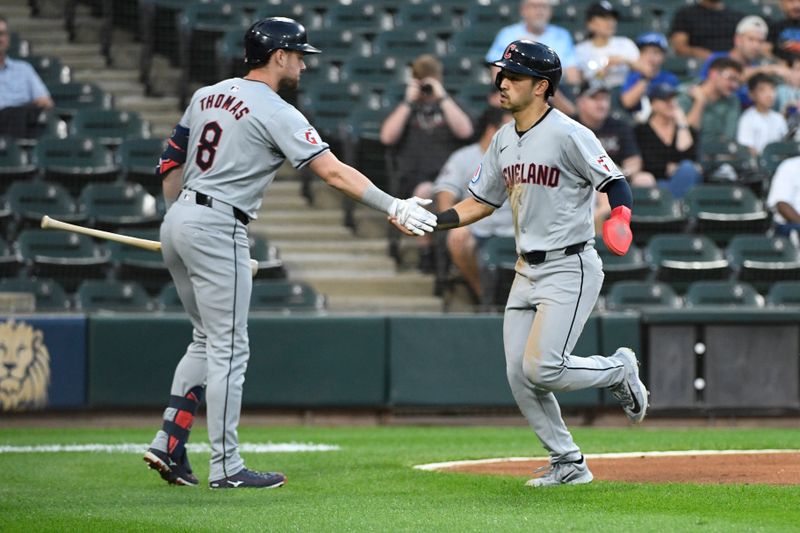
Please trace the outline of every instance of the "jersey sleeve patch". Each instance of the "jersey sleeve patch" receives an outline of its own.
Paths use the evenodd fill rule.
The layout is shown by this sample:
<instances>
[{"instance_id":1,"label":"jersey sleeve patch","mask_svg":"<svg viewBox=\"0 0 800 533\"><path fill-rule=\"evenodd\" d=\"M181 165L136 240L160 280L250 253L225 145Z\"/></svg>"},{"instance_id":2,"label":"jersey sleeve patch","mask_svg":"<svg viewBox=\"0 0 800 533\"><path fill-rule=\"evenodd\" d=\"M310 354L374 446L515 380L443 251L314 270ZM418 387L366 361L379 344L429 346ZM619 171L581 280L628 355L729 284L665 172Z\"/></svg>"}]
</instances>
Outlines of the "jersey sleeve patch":
<instances>
[{"instance_id":1,"label":"jersey sleeve patch","mask_svg":"<svg viewBox=\"0 0 800 533\"><path fill-rule=\"evenodd\" d=\"M482 171L482 163L479 163L477 167L470 182L471 184L475 184L480 180Z\"/></svg>"},{"instance_id":2,"label":"jersey sleeve patch","mask_svg":"<svg viewBox=\"0 0 800 533\"><path fill-rule=\"evenodd\" d=\"M309 126L295 133L295 138L302 142L306 143L313 146L321 146L322 142L317 132L313 127Z\"/></svg>"}]
</instances>

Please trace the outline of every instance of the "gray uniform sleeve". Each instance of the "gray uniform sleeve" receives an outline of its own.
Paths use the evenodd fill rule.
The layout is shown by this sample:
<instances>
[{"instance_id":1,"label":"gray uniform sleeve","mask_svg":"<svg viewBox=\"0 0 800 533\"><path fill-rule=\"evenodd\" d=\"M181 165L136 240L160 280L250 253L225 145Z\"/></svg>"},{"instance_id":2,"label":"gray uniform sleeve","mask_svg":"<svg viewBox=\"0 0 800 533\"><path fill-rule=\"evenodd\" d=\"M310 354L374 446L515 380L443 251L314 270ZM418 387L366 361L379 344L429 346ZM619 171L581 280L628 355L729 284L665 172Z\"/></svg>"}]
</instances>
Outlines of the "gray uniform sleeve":
<instances>
[{"instance_id":1,"label":"gray uniform sleeve","mask_svg":"<svg viewBox=\"0 0 800 533\"><path fill-rule=\"evenodd\" d=\"M569 143L564 149L564 154L579 175L589 181L596 190L601 191L614 179L624 179L624 176L606 152L595 135L589 129L578 129L569 135Z\"/></svg>"},{"instance_id":2,"label":"gray uniform sleeve","mask_svg":"<svg viewBox=\"0 0 800 533\"><path fill-rule=\"evenodd\" d=\"M290 107L286 107L273 115L267 122L267 127L278 148L289 161L293 167L299 169L321 154L329 149L329 145L322 140L317 132L299 111Z\"/></svg>"},{"instance_id":3,"label":"gray uniform sleeve","mask_svg":"<svg viewBox=\"0 0 800 533\"><path fill-rule=\"evenodd\" d=\"M497 142L500 131L493 137L492 141L481 162L470 181L468 189L475 199L496 209L500 208L507 197L507 191L505 181L503 178L498 158L499 153Z\"/></svg>"}]
</instances>

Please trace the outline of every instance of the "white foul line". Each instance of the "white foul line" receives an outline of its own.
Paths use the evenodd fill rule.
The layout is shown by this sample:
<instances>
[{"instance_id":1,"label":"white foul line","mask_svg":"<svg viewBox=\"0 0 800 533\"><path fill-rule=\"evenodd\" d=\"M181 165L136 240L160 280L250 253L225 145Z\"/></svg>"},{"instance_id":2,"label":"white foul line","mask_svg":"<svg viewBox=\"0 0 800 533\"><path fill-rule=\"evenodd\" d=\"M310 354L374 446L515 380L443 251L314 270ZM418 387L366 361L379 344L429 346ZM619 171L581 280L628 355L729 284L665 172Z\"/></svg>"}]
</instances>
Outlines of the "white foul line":
<instances>
[{"instance_id":1,"label":"white foul line","mask_svg":"<svg viewBox=\"0 0 800 533\"><path fill-rule=\"evenodd\" d=\"M148 449L148 444L123 443L119 444L105 444L93 443L91 444L62 444L27 446L12 446L0 445L0 453L47 453L80 452L125 453L143 453ZM239 450L246 453L284 453L340 451L342 449L337 445L306 443L240 443ZM187 445L188 451L199 453L210 453L211 449L209 443L191 443Z\"/></svg>"},{"instance_id":2,"label":"white foul line","mask_svg":"<svg viewBox=\"0 0 800 533\"><path fill-rule=\"evenodd\" d=\"M658 457L673 457L684 456L761 454L800 453L798 449L764 449L760 450L699 450L630 452L618 453L584 454L587 459L612 459ZM488 464L507 462L548 461L550 457L544 456L539 457L512 457L454 461L414 465L413 469L432 471L462 466Z\"/></svg>"}]
</instances>

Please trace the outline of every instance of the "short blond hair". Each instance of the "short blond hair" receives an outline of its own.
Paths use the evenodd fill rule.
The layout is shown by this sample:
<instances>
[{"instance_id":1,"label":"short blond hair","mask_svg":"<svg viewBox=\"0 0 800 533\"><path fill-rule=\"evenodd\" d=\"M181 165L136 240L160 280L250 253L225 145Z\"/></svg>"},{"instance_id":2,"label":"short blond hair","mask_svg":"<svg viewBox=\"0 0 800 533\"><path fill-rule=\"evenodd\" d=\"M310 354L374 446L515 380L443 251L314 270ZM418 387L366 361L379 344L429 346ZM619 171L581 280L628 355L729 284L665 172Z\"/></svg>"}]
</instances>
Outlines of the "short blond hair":
<instances>
[{"instance_id":1,"label":"short blond hair","mask_svg":"<svg viewBox=\"0 0 800 533\"><path fill-rule=\"evenodd\" d=\"M420 80L429 77L433 77L441 80L443 76L443 67L441 62L434 56L430 54L424 54L417 57L411 64L411 73L413 78Z\"/></svg>"}]
</instances>

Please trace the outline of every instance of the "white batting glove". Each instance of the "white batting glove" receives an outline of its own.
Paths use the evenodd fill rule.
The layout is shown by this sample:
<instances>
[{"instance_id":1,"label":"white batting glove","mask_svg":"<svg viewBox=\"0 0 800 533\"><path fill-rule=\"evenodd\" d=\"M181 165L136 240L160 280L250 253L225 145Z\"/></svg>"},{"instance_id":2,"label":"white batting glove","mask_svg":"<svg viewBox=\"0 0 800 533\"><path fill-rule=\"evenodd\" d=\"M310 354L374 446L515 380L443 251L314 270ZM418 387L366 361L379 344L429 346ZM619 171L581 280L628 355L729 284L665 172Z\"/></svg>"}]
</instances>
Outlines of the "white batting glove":
<instances>
[{"instance_id":1,"label":"white batting glove","mask_svg":"<svg viewBox=\"0 0 800 533\"><path fill-rule=\"evenodd\" d=\"M416 235L420 236L433 231L437 223L437 216L422 207L432 204L432 199L423 199L415 196L405 200L395 198L389 209L388 215L396 218L398 223Z\"/></svg>"}]
</instances>

